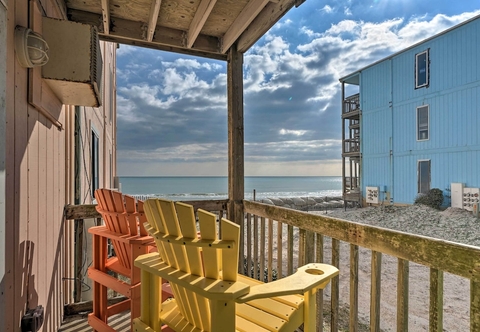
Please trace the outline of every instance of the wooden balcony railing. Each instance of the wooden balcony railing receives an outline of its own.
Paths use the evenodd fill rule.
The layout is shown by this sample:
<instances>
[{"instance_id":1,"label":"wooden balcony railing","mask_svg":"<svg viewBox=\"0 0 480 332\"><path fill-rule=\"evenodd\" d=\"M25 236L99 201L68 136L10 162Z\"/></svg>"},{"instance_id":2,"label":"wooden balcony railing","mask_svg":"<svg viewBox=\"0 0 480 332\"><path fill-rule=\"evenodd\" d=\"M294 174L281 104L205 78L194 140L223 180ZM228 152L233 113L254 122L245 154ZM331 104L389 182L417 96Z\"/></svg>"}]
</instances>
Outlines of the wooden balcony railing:
<instances>
[{"instance_id":1,"label":"wooden balcony railing","mask_svg":"<svg viewBox=\"0 0 480 332\"><path fill-rule=\"evenodd\" d=\"M353 138L355 139L345 139L344 142L344 151L343 151L345 154L350 153L359 153L360 151L360 140L357 138Z\"/></svg>"},{"instance_id":2,"label":"wooden balcony railing","mask_svg":"<svg viewBox=\"0 0 480 332\"><path fill-rule=\"evenodd\" d=\"M75 242L74 254L76 262L82 262L86 261L90 258L84 256L86 253L84 239L90 235L85 233L84 224L85 219L96 219L96 224L101 225L101 215L97 212L94 204L88 205L69 205L65 207L65 219L70 220L75 223L75 235L74 244ZM226 215L226 208L227 200L203 200L201 201L192 201L184 202L194 206L195 210L199 208L215 213L221 218ZM83 264L77 264L75 267L75 275L67 277L67 279L74 280L74 303L82 302L82 285L84 277ZM90 303L85 306L83 305L77 310L88 310ZM66 312L68 312L69 308L66 308ZM72 266L75 263L71 262Z\"/></svg>"},{"instance_id":3,"label":"wooden balcony railing","mask_svg":"<svg viewBox=\"0 0 480 332\"><path fill-rule=\"evenodd\" d=\"M360 95L358 94L356 94L345 98L343 105L343 114L346 114L352 112L359 111L360 109Z\"/></svg>"},{"instance_id":4,"label":"wooden balcony railing","mask_svg":"<svg viewBox=\"0 0 480 332\"><path fill-rule=\"evenodd\" d=\"M466 299L470 296L470 332L480 331L480 248L450 242L366 225L250 201L244 201L245 223L242 228L244 232L244 252L240 255L246 257L246 269L261 279L271 280L274 273L279 278L292 273L296 267L307 262L325 262L340 266L340 248L348 245L349 269L340 268L340 275L349 278L349 301L343 301L349 303L349 331L358 331L359 289L367 288L359 284L359 247L369 249L371 253L370 290L370 331L380 331L381 276L387 272L382 270L382 255L386 254L397 258L397 280L396 331L408 331L409 305L409 262L415 262L430 269L429 290L429 331L443 331L443 277L444 271L470 280L470 292L455 294L461 298ZM338 276L331 282L331 311L330 320L331 332L339 330L340 285ZM322 315L317 315L317 325L322 332ZM321 312L324 298L320 292L318 303ZM419 281L411 279L411 283ZM327 243L330 248L327 252Z\"/></svg>"},{"instance_id":5,"label":"wooden balcony railing","mask_svg":"<svg viewBox=\"0 0 480 332\"><path fill-rule=\"evenodd\" d=\"M244 200L244 222L241 226L243 244L241 246L239 271L262 280L269 281L292 274L297 267L309 262L328 262L340 268L340 277L348 279L349 290L348 297L343 299L342 303L348 303L348 331L358 331L359 317L359 295L365 295L360 289L370 289L370 319L368 323L370 331L380 331L380 321L382 314L380 307L382 297L381 290L381 275L392 272L382 270L382 257L386 255L395 257L397 261L396 314L396 331L407 331L409 320L409 296L417 296L409 291L409 272L410 262L422 265L429 269L429 313L428 322L430 331L443 331L443 292L444 272L468 279L471 290L456 293L457 298L469 299L469 322L471 332L480 331L480 248L371 226L270 205ZM339 330L340 310L340 280L337 276L326 290L320 292L317 298L318 310L317 320L319 331L323 331L323 292L330 292L330 330L334 332ZM66 218L79 222L86 218L98 218L94 206L66 206ZM359 277L359 252L371 251L371 264L370 277L367 287L359 281L366 281ZM227 201L197 201L189 203L197 207L224 215ZM349 257L348 264L340 264L341 247ZM410 279L410 283L418 282Z\"/></svg>"}]
</instances>

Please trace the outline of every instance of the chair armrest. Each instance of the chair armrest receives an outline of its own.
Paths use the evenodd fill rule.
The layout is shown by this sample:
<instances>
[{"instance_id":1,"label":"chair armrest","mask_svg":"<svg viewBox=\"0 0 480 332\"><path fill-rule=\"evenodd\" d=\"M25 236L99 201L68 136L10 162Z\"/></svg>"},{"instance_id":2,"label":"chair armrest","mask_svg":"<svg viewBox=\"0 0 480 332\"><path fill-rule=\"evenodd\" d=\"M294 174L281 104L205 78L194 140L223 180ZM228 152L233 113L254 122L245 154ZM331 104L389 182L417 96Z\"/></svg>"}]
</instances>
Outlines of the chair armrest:
<instances>
[{"instance_id":1,"label":"chair armrest","mask_svg":"<svg viewBox=\"0 0 480 332\"><path fill-rule=\"evenodd\" d=\"M319 288L322 289L329 283L331 279L340 273L336 267L326 264L312 263L301 267L293 275L268 283L252 286L249 293L236 299L236 303L244 303L256 299L283 296L283 295L304 294L310 290Z\"/></svg>"},{"instance_id":2,"label":"chair armrest","mask_svg":"<svg viewBox=\"0 0 480 332\"><path fill-rule=\"evenodd\" d=\"M212 279L194 275L173 268L163 262L158 253L151 253L139 256L135 261L135 266L154 275L158 276L168 281L173 284L176 284L204 297L210 300L234 300L239 297L248 293L250 289L250 286L242 282L226 281L216 279Z\"/></svg>"},{"instance_id":3,"label":"chair armrest","mask_svg":"<svg viewBox=\"0 0 480 332\"><path fill-rule=\"evenodd\" d=\"M142 236L134 235L134 236L113 232L109 231L105 226L98 226L89 228L88 232L95 236L99 236L103 237L128 244L149 244L153 245L155 240L150 236Z\"/></svg>"}]
</instances>

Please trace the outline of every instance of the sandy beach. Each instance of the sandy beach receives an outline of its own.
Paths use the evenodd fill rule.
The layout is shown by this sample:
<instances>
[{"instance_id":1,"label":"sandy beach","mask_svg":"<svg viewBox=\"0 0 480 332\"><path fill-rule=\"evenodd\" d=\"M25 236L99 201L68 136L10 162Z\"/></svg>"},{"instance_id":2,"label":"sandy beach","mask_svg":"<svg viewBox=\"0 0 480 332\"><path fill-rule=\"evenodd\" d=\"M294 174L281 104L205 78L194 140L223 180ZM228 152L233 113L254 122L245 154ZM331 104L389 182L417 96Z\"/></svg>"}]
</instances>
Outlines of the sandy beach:
<instances>
[{"instance_id":1,"label":"sandy beach","mask_svg":"<svg viewBox=\"0 0 480 332\"><path fill-rule=\"evenodd\" d=\"M385 206L360 208L356 209L337 209L328 211L326 215L338 218L430 237L476 246L480 246L480 220L465 210L449 208L443 211L438 211L422 205L415 205L406 207ZM444 273L444 331L469 331L469 315L470 285L468 279ZM409 331L428 331L429 287L429 268L414 263L410 263L409 304ZM396 331L396 314L397 258L383 254L382 263L381 290L381 331ZM359 264L359 313L360 323L369 323L371 251L360 247ZM340 271L340 298L343 309L348 311L349 287L349 245L343 242L341 248ZM331 241L325 241L325 257L327 263L331 258ZM328 302L329 296L329 289L324 294ZM317 214L326 214L323 212L310 212Z\"/></svg>"}]
</instances>

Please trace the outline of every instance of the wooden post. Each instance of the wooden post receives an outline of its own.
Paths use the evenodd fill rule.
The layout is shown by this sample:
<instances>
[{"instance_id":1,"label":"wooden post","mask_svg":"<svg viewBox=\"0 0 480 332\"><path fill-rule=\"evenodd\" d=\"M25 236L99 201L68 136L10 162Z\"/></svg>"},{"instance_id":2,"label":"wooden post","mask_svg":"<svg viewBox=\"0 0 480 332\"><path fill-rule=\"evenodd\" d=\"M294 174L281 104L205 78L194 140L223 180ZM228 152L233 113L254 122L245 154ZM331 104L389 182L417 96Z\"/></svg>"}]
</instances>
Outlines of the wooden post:
<instances>
[{"instance_id":1,"label":"wooden post","mask_svg":"<svg viewBox=\"0 0 480 332\"><path fill-rule=\"evenodd\" d=\"M324 323L323 316L323 310L324 306L323 301L323 289L318 289L317 292L317 332L323 332L323 327ZM324 254L323 250L324 246L324 236L318 233L315 233L316 237L316 255L315 261L318 263L323 263L324 259ZM288 225L289 229L294 227ZM289 271L289 275L291 274ZM292 234L293 236L293 231Z\"/></svg>"},{"instance_id":2,"label":"wooden post","mask_svg":"<svg viewBox=\"0 0 480 332\"><path fill-rule=\"evenodd\" d=\"M240 225L240 216L234 215L238 210L237 205L241 206L244 195L244 154L243 107L243 54L237 51L237 46L233 44L228 53L227 77L228 95L228 197L229 201L228 208L228 217Z\"/></svg>"},{"instance_id":3,"label":"wooden post","mask_svg":"<svg viewBox=\"0 0 480 332\"><path fill-rule=\"evenodd\" d=\"M371 270L371 285L370 308L370 332L380 332L380 304L381 282L381 272L382 252L372 251Z\"/></svg>"},{"instance_id":4,"label":"wooden post","mask_svg":"<svg viewBox=\"0 0 480 332\"><path fill-rule=\"evenodd\" d=\"M444 271L432 268L430 270L430 298L429 321L429 331L432 332L443 331L443 272Z\"/></svg>"},{"instance_id":5,"label":"wooden post","mask_svg":"<svg viewBox=\"0 0 480 332\"><path fill-rule=\"evenodd\" d=\"M82 299L82 287L83 273L82 275L83 259L84 259L83 254L84 220L82 219L75 219L74 223L75 231L75 274L74 301L79 303Z\"/></svg>"},{"instance_id":6,"label":"wooden post","mask_svg":"<svg viewBox=\"0 0 480 332\"><path fill-rule=\"evenodd\" d=\"M315 233L310 231L307 231L305 235L305 241L306 239L305 248L305 263L310 263L315 262Z\"/></svg>"},{"instance_id":7,"label":"wooden post","mask_svg":"<svg viewBox=\"0 0 480 332\"><path fill-rule=\"evenodd\" d=\"M244 176L244 134L243 101L243 53L237 52L237 46L235 43L229 50L227 68L228 111L228 198L229 198L227 210L229 219L237 224L241 226L240 248L244 247L243 241L244 237L243 222ZM239 260L239 271L242 272L243 268L243 251L240 250L241 256Z\"/></svg>"},{"instance_id":8,"label":"wooden post","mask_svg":"<svg viewBox=\"0 0 480 332\"><path fill-rule=\"evenodd\" d=\"M344 207L346 208L347 204L345 199L346 197L346 185L345 181L346 173L345 168L346 158L344 157L345 149L345 121L346 121L343 117L344 110L345 88L345 84L346 83L342 82L341 97L341 106L342 128L342 194L344 201Z\"/></svg>"},{"instance_id":9,"label":"wooden post","mask_svg":"<svg viewBox=\"0 0 480 332\"><path fill-rule=\"evenodd\" d=\"M403 331L408 332L408 308L409 286L409 261L401 259L398 259L398 263L397 292L397 331Z\"/></svg>"},{"instance_id":10,"label":"wooden post","mask_svg":"<svg viewBox=\"0 0 480 332\"><path fill-rule=\"evenodd\" d=\"M480 283L476 280L471 280L470 285L470 330L471 332L475 331L479 331L480 327Z\"/></svg>"},{"instance_id":11,"label":"wooden post","mask_svg":"<svg viewBox=\"0 0 480 332\"><path fill-rule=\"evenodd\" d=\"M335 276L331 281L331 332L338 332L339 322L339 296L340 292L339 287L339 276ZM332 238L332 265L339 268L340 264L340 240Z\"/></svg>"},{"instance_id":12,"label":"wooden post","mask_svg":"<svg viewBox=\"0 0 480 332\"><path fill-rule=\"evenodd\" d=\"M349 332L358 332L358 299L359 293L358 289L359 275L359 246L351 244L350 247L350 301L349 324Z\"/></svg>"}]
</instances>

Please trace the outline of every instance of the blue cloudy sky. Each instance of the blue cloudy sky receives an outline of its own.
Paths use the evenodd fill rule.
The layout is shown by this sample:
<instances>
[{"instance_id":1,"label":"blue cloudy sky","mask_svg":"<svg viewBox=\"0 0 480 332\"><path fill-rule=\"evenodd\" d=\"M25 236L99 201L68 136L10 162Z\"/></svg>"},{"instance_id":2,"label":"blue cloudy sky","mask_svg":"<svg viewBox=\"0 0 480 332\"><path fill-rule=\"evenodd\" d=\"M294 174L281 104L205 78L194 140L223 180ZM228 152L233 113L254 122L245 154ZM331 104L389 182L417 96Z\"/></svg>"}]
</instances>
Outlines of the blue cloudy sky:
<instances>
[{"instance_id":1,"label":"blue cloudy sky","mask_svg":"<svg viewBox=\"0 0 480 332\"><path fill-rule=\"evenodd\" d=\"M480 14L480 0L435 1L401 0L308 0L298 8L294 8L244 55L245 174L249 176L288 175L341 175L341 138L340 103L341 86L338 79L367 65L475 16ZM118 172L120 176L132 175L185 176L227 175L227 120L226 63L219 61L121 45L117 55Z\"/></svg>"}]
</instances>

